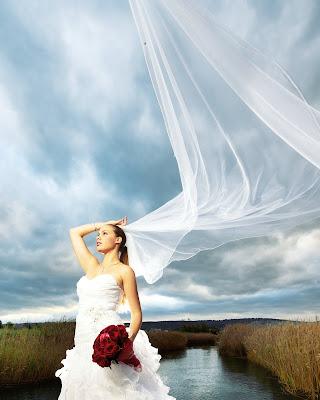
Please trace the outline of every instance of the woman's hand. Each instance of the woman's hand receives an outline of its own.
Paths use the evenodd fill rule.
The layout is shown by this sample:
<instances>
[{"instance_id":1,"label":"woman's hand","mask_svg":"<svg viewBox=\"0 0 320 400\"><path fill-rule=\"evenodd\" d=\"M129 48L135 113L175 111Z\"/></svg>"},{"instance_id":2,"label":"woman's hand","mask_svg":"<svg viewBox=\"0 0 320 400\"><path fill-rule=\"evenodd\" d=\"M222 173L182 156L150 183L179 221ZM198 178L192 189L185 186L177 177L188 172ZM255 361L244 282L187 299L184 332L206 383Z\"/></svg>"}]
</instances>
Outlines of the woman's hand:
<instances>
[{"instance_id":1,"label":"woman's hand","mask_svg":"<svg viewBox=\"0 0 320 400\"><path fill-rule=\"evenodd\" d=\"M105 224L110 224L117 225L121 227L121 226L125 226L126 225L128 220L127 216L126 216L121 219L117 220L111 220L106 222Z\"/></svg>"}]
</instances>

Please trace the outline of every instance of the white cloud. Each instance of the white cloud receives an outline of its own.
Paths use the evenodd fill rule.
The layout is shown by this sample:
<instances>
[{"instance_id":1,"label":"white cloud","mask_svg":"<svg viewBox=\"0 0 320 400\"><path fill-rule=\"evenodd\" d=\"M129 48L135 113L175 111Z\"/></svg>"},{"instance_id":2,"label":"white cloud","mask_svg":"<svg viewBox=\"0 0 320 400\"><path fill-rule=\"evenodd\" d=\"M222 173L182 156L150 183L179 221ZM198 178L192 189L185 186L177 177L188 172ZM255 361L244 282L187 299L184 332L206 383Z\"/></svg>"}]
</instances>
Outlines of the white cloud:
<instances>
[{"instance_id":1,"label":"white cloud","mask_svg":"<svg viewBox=\"0 0 320 400\"><path fill-rule=\"evenodd\" d=\"M266 286L269 285L285 286L285 285L308 281L312 282L318 275L318 270L320 262L319 250L320 240L320 230L314 229L309 231L301 233L294 233L288 236L281 235L277 236L277 241L270 243L263 243L251 244L240 248L236 248L223 254L223 259L222 263L247 279L249 274L254 272L254 270L268 268L272 266L276 270L277 277L273 276L269 282L267 279L262 283Z\"/></svg>"},{"instance_id":2,"label":"white cloud","mask_svg":"<svg viewBox=\"0 0 320 400\"><path fill-rule=\"evenodd\" d=\"M158 308L160 309L173 310L177 310L194 303L191 301L183 301L178 298L171 296L167 296L156 294L150 294L146 295L142 292L139 296L143 305L143 309L147 312Z\"/></svg>"},{"instance_id":3,"label":"white cloud","mask_svg":"<svg viewBox=\"0 0 320 400\"><path fill-rule=\"evenodd\" d=\"M19 17L19 21L29 32L40 47L45 49L48 59L51 59L53 71L50 71L54 89L68 105L84 117L92 118L96 124L105 128L110 124L110 119L118 116L120 110L124 110L140 97L140 91L135 81L140 65L136 53L141 52L137 38L137 34L128 7L127 13L121 12L115 7L96 7L90 3L79 4L71 2L61 3L40 2L30 7L30 3L23 3L12 7L13 12Z\"/></svg>"}]
</instances>

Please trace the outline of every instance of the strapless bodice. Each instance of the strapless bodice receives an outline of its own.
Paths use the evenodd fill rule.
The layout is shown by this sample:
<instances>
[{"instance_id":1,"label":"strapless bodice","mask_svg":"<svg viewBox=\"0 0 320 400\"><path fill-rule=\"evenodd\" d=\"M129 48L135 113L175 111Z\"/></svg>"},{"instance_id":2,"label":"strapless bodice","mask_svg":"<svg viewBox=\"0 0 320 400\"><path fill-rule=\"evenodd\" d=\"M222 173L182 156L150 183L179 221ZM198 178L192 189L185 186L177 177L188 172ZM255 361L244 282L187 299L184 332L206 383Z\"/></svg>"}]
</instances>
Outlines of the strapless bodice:
<instances>
[{"instance_id":1,"label":"strapless bodice","mask_svg":"<svg viewBox=\"0 0 320 400\"><path fill-rule=\"evenodd\" d=\"M76 319L75 344L80 345L84 345L89 344L89 349L91 349L93 341L98 333L106 326L112 324L119 324L124 322L117 311L122 290L113 275L104 273L89 279L85 275L80 278L77 283L77 293L79 300L78 311Z\"/></svg>"},{"instance_id":2,"label":"strapless bodice","mask_svg":"<svg viewBox=\"0 0 320 400\"><path fill-rule=\"evenodd\" d=\"M81 277L77 283L77 293L79 300L79 312L82 308L89 307L102 307L107 310L112 310L116 311L117 306L121 295L122 289L118 284L114 276L113 275L104 273L97 276L89 279L85 275Z\"/></svg>"}]
</instances>

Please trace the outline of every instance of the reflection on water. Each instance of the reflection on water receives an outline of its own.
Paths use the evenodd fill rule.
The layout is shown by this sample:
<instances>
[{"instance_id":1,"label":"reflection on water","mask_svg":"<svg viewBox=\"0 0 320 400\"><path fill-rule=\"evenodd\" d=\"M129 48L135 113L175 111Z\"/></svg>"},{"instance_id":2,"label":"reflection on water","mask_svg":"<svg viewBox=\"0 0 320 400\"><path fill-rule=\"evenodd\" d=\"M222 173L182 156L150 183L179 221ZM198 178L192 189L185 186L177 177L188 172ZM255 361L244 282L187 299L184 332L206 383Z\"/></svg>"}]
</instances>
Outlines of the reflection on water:
<instances>
[{"instance_id":1,"label":"reflection on water","mask_svg":"<svg viewBox=\"0 0 320 400\"><path fill-rule=\"evenodd\" d=\"M205 347L199 347L189 348L185 351L178 353L172 354L162 361L161 372L167 378L171 388L170 394L174 396L179 400L191 400L195 399L208 400L218 399L219 400L246 400L250 399L257 400L289 400L296 399L296 397L285 394L278 382L268 371L245 360L241 359L225 357L220 357L216 348L211 346Z\"/></svg>"},{"instance_id":2,"label":"reflection on water","mask_svg":"<svg viewBox=\"0 0 320 400\"><path fill-rule=\"evenodd\" d=\"M188 348L184 351L167 354L162 357L159 373L163 380L171 389L169 394L180 400L192 400L196 399L207 400L235 400L291 400L297 398L285 394L275 378L266 370L244 360L232 358L220 357L215 346ZM27 386L14 389L0 391L0 400L57 400L61 386L60 381L56 378L53 382L34 386Z\"/></svg>"}]
</instances>

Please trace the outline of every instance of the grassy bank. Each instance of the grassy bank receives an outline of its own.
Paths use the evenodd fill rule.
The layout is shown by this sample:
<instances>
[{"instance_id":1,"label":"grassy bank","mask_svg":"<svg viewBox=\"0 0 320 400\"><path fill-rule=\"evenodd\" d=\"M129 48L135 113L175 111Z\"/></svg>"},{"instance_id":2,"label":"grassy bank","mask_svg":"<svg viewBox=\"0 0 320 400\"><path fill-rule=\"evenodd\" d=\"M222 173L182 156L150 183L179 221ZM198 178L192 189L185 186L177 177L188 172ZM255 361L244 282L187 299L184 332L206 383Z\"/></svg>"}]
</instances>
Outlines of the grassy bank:
<instances>
[{"instance_id":1,"label":"grassy bank","mask_svg":"<svg viewBox=\"0 0 320 400\"><path fill-rule=\"evenodd\" d=\"M217 342L219 353L223 355L239 357L244 357L270 370L278 379L288 393L300 396L314 400L320 398L320 322L302 322L298 323L290 322L287 322L275 325L269 325L235 324L227 326L219 333Z\"/></svg>"},{"instance_id":2,"label":"grassy bank","mask_svg":"<svg viewBox=\"0 0 320 400\"><path fill-rule=\"evenodd\" d=\"M64 321L66 322L48 323L43 323L29 329L28 328L16 329L4 327L0 330L0 386L14 385L28 383L36 383L53 377L55 371L58 367L62 358L64 358L66 349L73 346L73 342L74 328L72 322Z\"/></svg>"},{"instance_id":3,"label":"grassy bank","mask_svg":"<svg viewBox=\"0 0 320 400\"><path fill-rule=\"evenodd\" d=\"M211 333L203 332L193 332L173 331L151 330L147 332L150 342L154 347L158 348L160 354L170 351L182 350L183 349L190 346L203 346L214 345L216 344L217 336Z\"/></svg>"}]
</instances>

